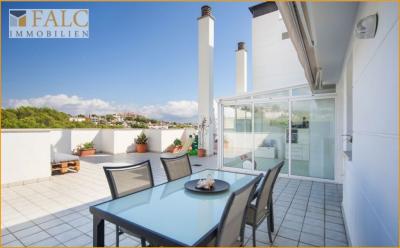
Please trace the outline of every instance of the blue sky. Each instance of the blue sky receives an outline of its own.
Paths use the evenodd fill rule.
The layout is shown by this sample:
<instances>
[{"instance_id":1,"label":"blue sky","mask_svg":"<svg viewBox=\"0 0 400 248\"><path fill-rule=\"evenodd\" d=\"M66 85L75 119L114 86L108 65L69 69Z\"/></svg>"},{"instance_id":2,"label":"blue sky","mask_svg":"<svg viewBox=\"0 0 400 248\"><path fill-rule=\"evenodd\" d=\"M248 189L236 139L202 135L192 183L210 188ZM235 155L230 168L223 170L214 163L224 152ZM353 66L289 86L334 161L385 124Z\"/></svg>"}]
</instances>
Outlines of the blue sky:
<instances>
[{"instance_id":1,"label":"blue sky","mask_svg":"<svg viewBox=\"0 0 400 248\"><path fill-rule=\"evenodd\" d=\"M246 41L247 51L251 51L251 15L247 7L257 4L253 2L231 3L226 2L214 3L194 2L188 3L12 3L6 2L1 4L3 13L8 13L9 8L21 9L38 8L88 8L90 12L90 39L8 39L8 14L2 14L2 29L2 88L3 106L17 106L25 104L42 106L47 104L64 111L73 113L77 111L92 112L105 106L109 106L111 110L121 108L137 111L144 109L143 113L161 118L175 118L167 115L172 111L184 111L185 104L194 111L197 98L197 19L200 15L200 7L205 4L212 6L215 19L215 60L214 97L234 95L235 83L235 51L238 41ZM189 117L189 113L179 116L178 112L176 119ZM251 70L251 53L249 53L249 73ZM100 105L93 104L95 100L100 101ZM248 80L251 88L251 72ZM55 103L61 101L70 106Z\"/></svg>"}]
</instances>

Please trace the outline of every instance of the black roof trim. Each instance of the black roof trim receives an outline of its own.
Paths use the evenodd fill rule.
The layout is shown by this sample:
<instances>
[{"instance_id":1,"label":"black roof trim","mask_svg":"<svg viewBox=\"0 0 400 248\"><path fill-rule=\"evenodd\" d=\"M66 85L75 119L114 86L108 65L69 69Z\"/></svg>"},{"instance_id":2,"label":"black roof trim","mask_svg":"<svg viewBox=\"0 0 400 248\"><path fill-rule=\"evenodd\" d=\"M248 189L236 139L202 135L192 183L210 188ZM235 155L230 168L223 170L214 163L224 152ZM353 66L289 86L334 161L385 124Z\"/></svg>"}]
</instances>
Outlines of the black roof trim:
<instances>
[{"instance_id":1,"label":"black roof trim","mask_svg":"<svg viewBox=\"0 0 400 248\"><path fill-rule=\"evenodd\" d=\"M270 13L278 10L278 8L275 2L273 1L267 1L269 2L264 2L260 4L258 4L254 6L249 7L249 9L253 16L253 18Z\"/></svg>"}]
</instances>

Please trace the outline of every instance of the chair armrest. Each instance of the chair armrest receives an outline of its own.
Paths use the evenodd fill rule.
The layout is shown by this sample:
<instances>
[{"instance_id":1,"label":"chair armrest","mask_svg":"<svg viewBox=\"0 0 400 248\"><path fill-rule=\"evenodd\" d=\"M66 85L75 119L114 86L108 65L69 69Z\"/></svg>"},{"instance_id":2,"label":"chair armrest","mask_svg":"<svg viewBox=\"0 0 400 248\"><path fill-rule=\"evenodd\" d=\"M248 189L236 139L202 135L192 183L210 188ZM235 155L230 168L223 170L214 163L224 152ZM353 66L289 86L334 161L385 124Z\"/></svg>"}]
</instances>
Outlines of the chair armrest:
<instances>
[{"instance_id":1,"label":"chair armrest","mask_svg":"<svg viewBox=\"0 0 400 248\"><path fill-rule=\"evenodd\" d=\"M261 191L261 189L257 187L253 195L253 200L257 198L258 198L259 195Z\"/></svg>"}]
</instances>

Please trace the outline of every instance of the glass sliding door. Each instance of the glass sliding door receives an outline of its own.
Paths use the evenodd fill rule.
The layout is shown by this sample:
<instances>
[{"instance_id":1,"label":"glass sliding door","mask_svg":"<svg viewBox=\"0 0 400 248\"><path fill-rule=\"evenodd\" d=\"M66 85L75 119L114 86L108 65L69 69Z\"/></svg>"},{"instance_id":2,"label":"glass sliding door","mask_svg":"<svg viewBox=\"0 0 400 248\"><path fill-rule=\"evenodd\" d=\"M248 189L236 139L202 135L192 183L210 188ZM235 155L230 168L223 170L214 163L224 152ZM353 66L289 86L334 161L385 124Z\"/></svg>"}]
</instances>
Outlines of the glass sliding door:
<instances>
[{"instance_id":1,"label":"glass sliding door","mask_svg":"<svg viewBox=\"0 0 400 248\"><path fill-rule=\"evenodd\" d=\"M285 164L280 173L296 176L335 180L335 100L334 96L317 97L310 95L308 87L298 87L291 89L290 94L279 94L278 96L262 93L236 101L228 100L220 104L222 123L221 127L223 143L219 147L222 154L218 161L223 167L265 172L284 159Z\"/></svg>"},{"instance_id":2,"label":"glass sliding door","mask_svg":"<svg viewBox=\"0 0 400 248\"><path fill-rule=\"evenodd\" d=\"M252 145L253 147L252 138L252 105L248 104L244 104L242 105L223 106L223 124L224 122L223 131L223 165L227 167L238 168L253 170L252 153Z\"/></svg>"},{"instance_id":3,"label":"glass sliding door","mask_svg":"<svg viewBox=\"0 0 400 248\"><path fill-rule=\"evenodd\" d=\"M254 164L255 170L266 171L273 167L281 161L285 159L285 164L280 173L288 174L288 161L285 155L287 153L286 134L286 130L288 129L289 119L289 101L285 102L279 102L257 103L254 106L254 143L255 147L254 154L255 163Z\"/></svg>"},{"instance_id":4,"label":"glass sliding door","mask_svg":"<svg viewBox=\"0 0 400 248\"><path fill-rule=\"evenodd\" d=\"M334 136L335 132L335 106L334 99L315 99L311 100L307 100L293 101L291 111L291 129L292 134L291 145L291 174L299 176L313 177L325 179L334 179L334 152L335 140Z\"/></svg>"}]
</instances>

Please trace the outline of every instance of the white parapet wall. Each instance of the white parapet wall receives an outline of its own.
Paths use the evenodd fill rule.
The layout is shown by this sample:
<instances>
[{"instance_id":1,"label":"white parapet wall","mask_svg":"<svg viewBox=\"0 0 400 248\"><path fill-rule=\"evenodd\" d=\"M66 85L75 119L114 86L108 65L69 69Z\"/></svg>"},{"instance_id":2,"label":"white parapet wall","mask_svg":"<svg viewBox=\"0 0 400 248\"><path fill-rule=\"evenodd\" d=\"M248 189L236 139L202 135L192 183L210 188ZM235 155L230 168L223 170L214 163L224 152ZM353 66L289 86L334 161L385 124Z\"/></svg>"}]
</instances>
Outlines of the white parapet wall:
<instances>
[{"instance_id":1,"label":"white parapet wall","mask_svg":"<svg viewBox=\"0 0 400 248\"><path fill-rule=\"evenodd\" d=\"M80 144L87 142L94 142L97 152L102 153L116 154L134 152L136 149L134 141L137 136L143 132L148 136L148 149L152 152L162 152L177 139L181 139L184 143L190 134L194 133L195 129L170 129L166 130L148 129L3 129L1 135L2 148L1 153L1 161L2 179L1 184L9 185L34 182L51 176L50 164L54 153L66 153L71 154L74 149Z\"/></svg>"},{"instance_id":2,"label":"white parapet wall","mask_svg":"<svg viewBox=\"0 0 400 248\"><path fill-rule=\"evenodd\" d=\"M113 154L115 153L114 134L114 130L112 129L104 129L102 130L101 131L101 152L99 149L98 152L100 152Z\"/></svg>"},{"instance_id":3,"label":"white parapet wall","mask_svg":"<svg viewBox=\"0 0 400 248\"><path fill-rule=\"evenodd\" d=\"M160 137L162 138L161 143L161 151L163 151L170 145L171 145L176 138L181 139L183 143L185 143L189 137L189 135L193 134L194 133L194 129L170 129L166 130L162 130Z\"/></svg>"},{"instance_id":4,"label":"white parapet wall","mask_svg":"<svg viewBox=\"0 0 400 248\"><path fill-rule=\"evenodd\" d=\"M175 139L180 139L183 143L186 142L189 137L189 135L193 134L196 130L188 128L190 129L166 129L168 130L162 129L164 130L156 129L149 129L145 130L145 134L148 136L149 140L149 150L151 151L158 152L162 152L166 150L168 146L169 146L173 143Z\"/></svg>"},{"instance_id":5,"label":"white parapet wall","mask_svg":"<svg viewBox=\"0 0 400 248\"><path fill-rule=\"evenodd\" d=\"M39 129L35 130L31 129L17 129L13 130L7 129L9 130L2 130L1 141L1 170L2 174L1 179L1 184L10 184L18 182L32 182L51 177L50 162L50 154L51 132L47 129Z\"/></svg>"},{"instance_id":6,"label":"white parapet wall","mask_svg":"<svg viewBox=\"0 0 400 248\"><path fill-rule=\"evenodd\" d=\"M113 141L114 143L113 154L132 152L136 151L136 147L134 141L136 137L144 131L145 130L139 129L114 129L112 130L114 139ZM103 144L107 143L108 141L105 137L104 135L103 137Z\"/></svg>"},{"instance_id":7,"label":"white parapet wall","mask_svg":"<svg viewBox=\"0 0 400 248\"><path fill-rule=\"evenodd\" d=\"M71 151L71 130L69 129L51 129L50 134L50 139L51 149L52 153L57 152L66 153L70 153Z\"/></svg>"},{"instance_id":8,"label":"white parapet wall","mask_svg":"<svg viewBox=\"0 0 400 248\"><path fill-rule=\"evenodd\" d=\"M71 132L71 150L75 149L79 144L82 144L88 142L93 142L98 152L103 152L103 143L102 136L103 130L101 129L73 129L69 132Z\"/></svg>"},{"instance_id":9,"label":"white parapet wall","mask_svg":"<svg viewBox=\"0 0 400 248\"><path fill-rule=\"evenodd\" d=\"M70 153L79 145L88 142L94 142L95 146L99 152L103 152L103 149L107 150L108 146L102 142L102 136L113 129L103 129L105 130L99 129L50 129L50 139L51 151L54 152L66 153Z\"/></svg>"},{"instance_id":10,"label":"white parapet wall","mask_svg":"<svg viewBox=\"0 0 400 248\"><path fill-rule=\"evenodd\" d=\"M155 129L148 129L144 131L146 132L145 133L148 138L148 150L151 151L157 151L161 152L163 151L161 141L162 143L161 130Z\"/></svg>"},{"instance_id":11,"label":"white parapet wall","mask_svg":"<svg viewBox=\"0 0 400 248\"><path fill-rule=\"evenodd\" d=\"M172 144L175 139L187 140L188 136L194 133L195 129L70 129L72 130L64 129L51 129L51 145L54 152L70 153L80 144L88 142L93 142L98 152L114 154L132 152L136 150L134 141L138 135L144 132L148 138L148 150L154 152L163 152L168 146Z\"/></svg>"}]
</instances>

